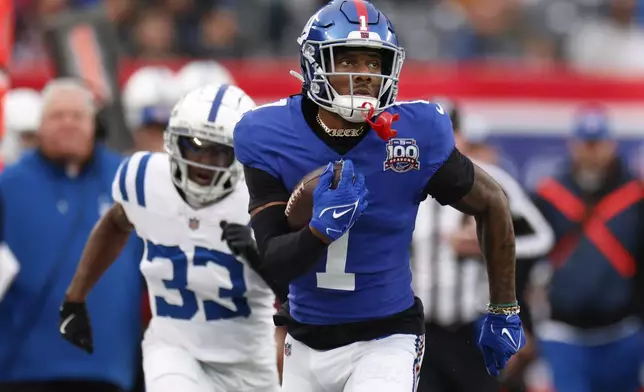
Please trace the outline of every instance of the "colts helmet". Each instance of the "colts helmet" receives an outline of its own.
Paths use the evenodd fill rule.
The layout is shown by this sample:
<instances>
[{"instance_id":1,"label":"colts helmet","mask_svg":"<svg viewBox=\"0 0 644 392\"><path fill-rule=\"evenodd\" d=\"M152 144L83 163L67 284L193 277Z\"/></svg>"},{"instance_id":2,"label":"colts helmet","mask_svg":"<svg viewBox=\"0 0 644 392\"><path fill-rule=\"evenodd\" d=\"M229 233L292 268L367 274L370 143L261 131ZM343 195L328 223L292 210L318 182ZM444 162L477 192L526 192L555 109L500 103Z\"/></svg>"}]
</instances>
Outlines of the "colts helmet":
<instances>
[{"instance_id":1,"label":"colts helmet","mask_svg":"<svg viewBox=\"0 0 644 392\"><path fill-rule=\"evenodd\" d=\"M310 99L323 108L334 113L351 122L364 122L370 106L376 111L372 114L377 115L394 104L398 91L399 77L404 60L404 49L400 46L392 24L387 17L368 1L358 0L335 0L317 11L307 22L299 38L303 90ZM354 95L353 77L358 73L336 72L334 62L334 51L340 48L366 48L378 50L382 57L382 74L366 74L382 81L376 98ZM329 82L329 76L349 76L350 95L339 95Z\"/></svg>"},{"instance_id":2,"label":"colts helmet","mask_svg":"<svg viewBox=\"0 0 644 392\"><path fill-rule=\"evenodd\" d=\"M210 84L185 94L173 108L167 129L164 133L164 149L169 154L172 178L175 185L183 191L189 204L200 206L212 204L234 190L242 172L241 164L235 159L233 147L233 132L236 124L245 112L255 108L255 103L245 92L235 86L223 84ZM213 174L209 185L198 184L188 176L190 167ZM189 151L200 153L208 151L218 157L217 164L209 164L189 159Z\"/></svg>"},{"instance_id":3,"label":"colts helmet","mask_svg":"<svg viewBox=\"0 0 644 392\"><path fill-rule=\"evenodd\" d=\"M8 91L5 96L4 108L4 112L0 114L4 116L4 120L6 131L1 145L0 152L3 158L5 164L12 163L18 159L23 152L20 141L21 135L29 133L36 133L40 125L43 107L43 102L41 94L36 90L25 88L17 88Z\"/></svg>"},{"instance_id":4,"label":"colts helmet","mask_svg":"<svg viewBox=\"0 0 644 392\"><path fill-rule=\"evenodd\" d=\"M147 66L139 69L131 75L125 85L123 95L123 101L126 117L127 124L132 132L145 125L155 124L165 127L170 116L171 109L180 96L179 90L175 82L175 76L172 70L168 68L160 66Z\"/></svg>"},{"instance_id":5,"label":"colts helmet","mask_svg":"<svg viewBox=\"0 0 644 392\"><path fill-rule=\"evenodd\" d=\"M176 79L182 95L207 84L221 84L236 85L235 80L227 68L215 61L211 60L196 60L188 63L181 68L177 73Z\"/></svg>"}]
</instances>

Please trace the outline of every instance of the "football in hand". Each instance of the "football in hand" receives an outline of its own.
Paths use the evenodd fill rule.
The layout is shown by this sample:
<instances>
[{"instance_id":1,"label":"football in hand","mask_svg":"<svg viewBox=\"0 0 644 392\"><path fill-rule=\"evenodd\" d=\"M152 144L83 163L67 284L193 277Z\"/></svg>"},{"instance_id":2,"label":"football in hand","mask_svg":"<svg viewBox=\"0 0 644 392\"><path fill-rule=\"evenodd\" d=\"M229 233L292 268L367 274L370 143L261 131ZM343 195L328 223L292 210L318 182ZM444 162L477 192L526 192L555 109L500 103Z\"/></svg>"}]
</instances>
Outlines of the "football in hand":
<instances>
[{"instance_id":1,"label":"football in hand","mask_svg":"<svg viewBox=\"0 0 644 392\"><path fill-rule=\"evenodd\" d=\"M297 184L288 201L285 212L290 227L294 230L299 230L308 225L312 217L313 205L313 194L319 182L320 177L326 168L326 165L309 173ZM335 189L339 182L343 165L337 161L334 166L334 175L330 189Z\"/></svg>"}]
</instances>

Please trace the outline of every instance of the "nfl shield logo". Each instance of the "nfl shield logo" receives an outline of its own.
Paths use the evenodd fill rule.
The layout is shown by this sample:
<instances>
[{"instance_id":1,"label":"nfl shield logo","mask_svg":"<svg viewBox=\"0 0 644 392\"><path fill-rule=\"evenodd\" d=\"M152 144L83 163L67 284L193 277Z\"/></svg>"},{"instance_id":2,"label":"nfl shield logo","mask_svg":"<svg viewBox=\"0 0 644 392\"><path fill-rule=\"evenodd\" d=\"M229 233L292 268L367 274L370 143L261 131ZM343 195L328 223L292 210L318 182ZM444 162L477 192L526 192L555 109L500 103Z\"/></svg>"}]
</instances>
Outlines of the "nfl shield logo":
<instances>
[{"instance_id":1,"label":"nfl shield logo","mask_svg":"<svg viewBox=\"0 0 644 392\"><path fill-rule=\"evenodd\" d=\"M291 354L291 343L286 342L284 345L284 355L286 356L290 356Z\"/></svg>"},{"instance_id":2,"label":"nfl shield logo","mask_svg":"<svg viewBox=\"0 0 644 392\"><path fill-rule=\"evenodd\" d=\"M197 218L190 218L189 221L189 228L192 230L197 230L199 227L200 222L199 221Z\"/></svg>"}]
</instances>

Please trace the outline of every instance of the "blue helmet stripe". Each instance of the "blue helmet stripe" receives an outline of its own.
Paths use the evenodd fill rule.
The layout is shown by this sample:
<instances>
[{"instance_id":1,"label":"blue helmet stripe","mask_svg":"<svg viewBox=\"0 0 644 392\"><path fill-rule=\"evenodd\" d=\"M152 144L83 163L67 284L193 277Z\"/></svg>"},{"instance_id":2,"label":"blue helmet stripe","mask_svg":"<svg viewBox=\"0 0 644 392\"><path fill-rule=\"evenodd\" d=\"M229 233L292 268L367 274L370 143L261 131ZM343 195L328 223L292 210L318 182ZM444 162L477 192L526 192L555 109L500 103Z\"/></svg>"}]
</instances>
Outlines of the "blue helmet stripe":
<instances>
[{"instance_id":1,"label":"blue helmet stripe","mask_svg":"<svg viewBox=\"0 0 644 392\"><path fill-rule=\"evenodd\" d=\"M215 122L220 107L224 96L229 86L228 84L224 84L220 86L214 99L208 116L208 122Z\"/></svg>"},{"instance_id":2,"label":"blue helmet stripe","mask_svg":"<svg viewBox=\"0 0 644 392\"><path fill-rule=\"evenodd\" d=\"M362 0L354 0L356 11L358 17L358 21L360 26L360 31L368 31L368 27L369 21L367 8L365 2Z\"/></svg>"}]
</instances>

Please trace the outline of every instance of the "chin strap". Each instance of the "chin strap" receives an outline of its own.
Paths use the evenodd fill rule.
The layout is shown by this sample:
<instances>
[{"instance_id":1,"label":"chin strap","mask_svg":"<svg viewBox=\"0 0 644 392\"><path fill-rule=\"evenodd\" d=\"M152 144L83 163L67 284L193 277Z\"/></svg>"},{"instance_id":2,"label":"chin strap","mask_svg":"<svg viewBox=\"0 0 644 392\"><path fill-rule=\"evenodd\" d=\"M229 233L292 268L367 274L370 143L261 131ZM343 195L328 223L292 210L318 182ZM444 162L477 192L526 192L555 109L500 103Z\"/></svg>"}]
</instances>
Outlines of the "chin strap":
<instances>
[{"instance_id":1,"label":"chin strap","mask_svg":"<svg viewBox=\"0 0 644 392\"><path fill-rule=\"evenodd\" d=\"M366 121L377 134L381 138L386 141L397 136L397 131L393 128L392 130L393 122L399 119L399 114L392 114L385 111L376 117L375 122L371 120L375 113L375 107L369 102L364 102L361 108L368 108L368 112L364 112L362 113ZM302 82L305 82L303 76L294 70L290 70L289 74Z\"/></svg>"},{"instance_id":2,"label":"chin strap","mask_svg":"<svg viewBox=\"0 0 644 392\"><path fill-rule=\"evenodd\" d=\"M397 136L397 131L392 128L393 122L399 120L399 114L392 114L385 111L376 117L375 122L371 120L375 113L375 108L371 103L365 102L362 106L362 108L368 108L368 112L363 114L366 121L377 134L381 138L386 141Z\"/></svg>"}]
</instances>

